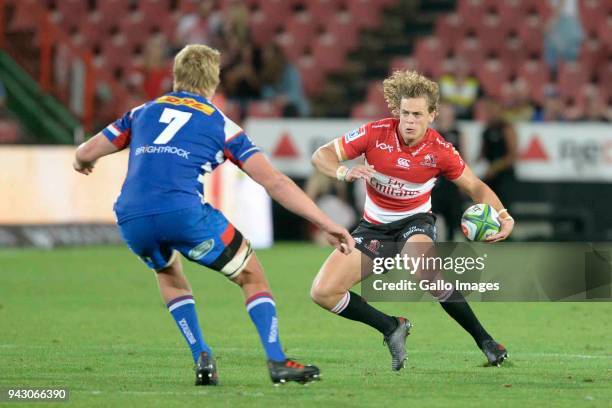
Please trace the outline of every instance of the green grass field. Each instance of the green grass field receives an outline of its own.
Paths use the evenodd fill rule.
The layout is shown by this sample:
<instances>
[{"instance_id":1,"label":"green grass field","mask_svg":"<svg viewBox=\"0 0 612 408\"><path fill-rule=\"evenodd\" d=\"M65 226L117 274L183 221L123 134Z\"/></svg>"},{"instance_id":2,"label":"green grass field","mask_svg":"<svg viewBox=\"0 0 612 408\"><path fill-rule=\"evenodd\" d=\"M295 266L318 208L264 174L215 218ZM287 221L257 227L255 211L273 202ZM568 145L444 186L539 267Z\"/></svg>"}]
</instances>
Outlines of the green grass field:
<instances>
[{"instance_id":1,"label":"green grass field","mask_svg":"<svg viewBox=\"0 0 612 408\"><path fill-rule=\"evenodd\" d=\"M307 387L296 384L273 387L267 375L263 353L244 306L239 289L214 272L187 263L186 272L193 285L205 337L216 353L222 385L216 388L196 388L193 384L191 356L158 294L153 274L124 247L73 248L50 251L26 250L0 250L0 387L68 387L71 393L68 405L93 407L138 406L148 407L195 406L423 406L434 407L491 406L559 406L612 407L612 303L480 303L472 305L488 330L510 350L510 363L500 368L482 367L485 359L467 334L434 303L393 303L377 304L386 312L406 315L416 324L408 340L409 358L406 369L397 374L390 371L390 358L380 335L366 326L339 318L313 305L308 294L311 280L330 250L306 245L283 244L259 253L277 300L281 337L288 355L321 366L323 380Z\"/></svg>"}]
</instances>

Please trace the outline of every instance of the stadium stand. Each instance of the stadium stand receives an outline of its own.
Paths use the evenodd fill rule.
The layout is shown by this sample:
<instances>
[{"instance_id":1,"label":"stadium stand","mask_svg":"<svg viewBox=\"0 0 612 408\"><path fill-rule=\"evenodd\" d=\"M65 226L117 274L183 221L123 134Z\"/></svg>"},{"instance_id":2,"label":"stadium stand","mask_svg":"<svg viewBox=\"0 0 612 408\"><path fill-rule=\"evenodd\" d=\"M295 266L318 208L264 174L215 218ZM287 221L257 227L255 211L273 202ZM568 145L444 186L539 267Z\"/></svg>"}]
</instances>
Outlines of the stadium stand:
<instances>
[{"instance_id":1,"label":"stadium stand","mask_svg":"<svg viewBox=\"0 0 612 408\"><path fill-rule=\"evenodd\" d=\"M596 99L606 106L608 113L612 106L608 95L612 57L612 4L606 1L590 0L578 2L581 23L587 33L577 61L568 61L559 65L558 72L552 72L543 59L544 36L547 22L554 13L548 1L514 0L491 1L487 0L459 0L454 8L436 18L432 32L417 39L412 54L394 56L389 64L391 71L408 67L414 68L438 78L453 68L452 60L458 56L470 62L471 70L482 85L482 96L502 98L503 90L519 79L527 83L531 98L536 107L543 102L546 92L557 95L567 111L566 120L578 120L584 115L575 113L584 111L580 96L593 86L602 91ZM353 108L352 115L361 118L370 118L377 115L383 105L379 100L379 107ZM363 104L371 105L373 101L368 101ZM483 111L476 106L475 112Z\"/></svg>"},{"instance_id":2,"label":"stadium stand","mask_svg":"<svg viewBox=\"0 0 612 408\"><path fill-rule=\"evenodd\" d=\"M362 118L380 115L387 108L383 98L373 95L368 83L382 78L395 69L411 67L437 78L453 69L458 56L470 63L470 71L481 83L481 95L500 98L504 85L521 79L527 82L531 98L535 104L541 104L546 90L555 86L561 100L570 104L578 103L568 96L580 94L582 89L593 83L604 90L598 99L610 106L609 84L612 61L612 4L603 0L579 1L579 15L586 34L577 61L561 64L557 72L552 72L543 62L544 34L546 23L554 13L548 1L526 0L431 0L250 0L246 1L218 0L212 12L222 16L220 27L211 27L217 37L211 42L233 58L237 52L232 36L252 39L254 56L249 62L257 72L259 49L269 42L276 42L299 71L305 94L312 100L312 116L340 117L351 116ZM71 78L74 61L85 64L90 86L91 107L82 112L72 112L90 129L117 115L126 103L116 103L117 99L134 101L140 95L145 96L143 80L135 81L134 73L143 71L145 43L153 34L163 34L169 42L165 54L169 62L173 51L180 47L176 33L177 24L184 17L198 12L200 5L196 0L44 0L6 0L1 2L5 17L3 32L11 39L7 52L33 77L39 80L43 89L51 90L65 106L71 106L70 91L58 89L67 82L57 82L58 77ZM267 117L283 113L255 100L238 112L238 118L248 114ZM70 62L57 63L60 45L67 48ZM50 47L46 61L41 57L45 46ZM50 30L56 34L43 42ZM239 34L233 32L244 22Z\"/></svg>"},{"instance_id":3,"label":"stadium stand","mask_svg":"<svg viewBox=\"0 0 612 408\"><path fill-rule=\"evenodd\" d=\"M38 38L42 32L40 20L46 20L63 34L64 40L92 57L94 81L97 85L103 79L105 90L96 89L95 104L118 99L117 91L124 96L127 89L133 90L134 86L130 73L141 68L145 40L154 33L163 33L171 43L175 41L175 29L177 21L187 14L198 12L198 2L191 0L134 0L130 1L98 0L86 2L74 0L49 0L41 2L27 0L18 2L6 1L9 33L31 33L31 38ZM396 4L396 0L373 1L369 0L316 0L310 1L250 0L246 2L216 1L216 10L229 16L233 9L246 5L248 32L257 48L273 40L283 48L289 61L295 63L303 78L305 91L309 97L317 96L323 88L323 78L330 73L341 73L346 66L347 54L358 47L358 34L364 30L378 27L381 23L383 9ZM34 50L28 55L20 55L17 59L28 60L29 73L38 78L44 61L39 61ZM100 107L95 109L98 116L102 112L117 115L113 110ZM227 36L230 29L223 26L221 36ZM29 48L36 50L40 45L35 40ZM255 107L247 111L259 114L262 110ZM18 46L12 52L24 54ZM96 117L96 122L102 123L106 118ZM168 51L178 48L179 44L174 43ZM54 40L50 47L55 48L58 42ZM84 55L78 55L76 59L85 59ZM112 98L107 95L110 87ZM99 75L104 69L105 75Z\"/></svg>"}]
</instances>

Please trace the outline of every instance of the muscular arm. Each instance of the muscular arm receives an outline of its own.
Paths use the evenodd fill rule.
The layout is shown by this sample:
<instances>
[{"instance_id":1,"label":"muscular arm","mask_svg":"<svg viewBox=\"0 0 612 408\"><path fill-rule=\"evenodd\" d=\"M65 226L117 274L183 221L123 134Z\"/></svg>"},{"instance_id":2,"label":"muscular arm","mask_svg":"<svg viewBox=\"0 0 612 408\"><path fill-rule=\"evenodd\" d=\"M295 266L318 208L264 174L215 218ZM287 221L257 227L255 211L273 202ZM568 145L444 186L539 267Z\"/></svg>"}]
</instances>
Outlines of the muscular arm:
<instances>
[{"instance_id":1,"label":"muscular arm","mask_svg":"<svg viewBox=\"0 0 612 408\"><path fill-rule=\"evenodd\" d=\"M87 175L91 173L94 167L96 160L104 156L117 152L119 149L102 134L98 133L87 141L81 144L77 149L75 153L75 160L72 167L78 172Z\"/></svg>"},{"instance_id":2,"label":"muscular arm","mask_svg":"<svg viewBox=\"0 0 612 408\"><path fill-rule=\"evenodd\" d=\"M341 166L341 160L344 161L348 160L346 155L339 140L337 139L330 142L316 150L311 159L312 164L322 173L333 178L337 178L338 170ZM374 173L373 167L368 165L357 165L347 172L344 181L351 182L361 178L367 181Z\"/></svg>"},{"instance_id":3,"label":"muscular arm","mask_svg":"<svg viewBox=\"0 0 612 408\"><path fill-rule=\"evenodd\" d=\"M290 211L307 219L332 236L334 239L329 241L339 249L343 250L340 246L341 242L347 245L351 251L354 246L354 242L347 231L333 223L295 183L280 171L273 167L263 154L257 153L249 158L242 166L243 170L255 181L264 187L270 196Z\"/></svg>"},{"instance_id":4,"label":"muscular arm","mask_svg":"<svg viewBox=\"0 0 612 408\"><path fill-rule=\"evenodd\" d=\"M337 170L340 166L340 161L334 145L338 141L331 141L316 150L311 159L312 164L322 173L335 179ZM343 153L340 151L343 161L347 158L341 154Z\"/></svg>"},{"instance_id":5,"label":"muscular arm","mask_svg":"<svg viewBox=\"0 0 612 408\"><path fill-rule=\"evenodd\" d=\"M454 183L476 203L482 203L491 205L498 212L503 209L503 205L493 190L481 180L473 174L470 168L466 165L462 175L453 181ZM499 216L502 227L499 233L489 237L488 241L492 242L504 239L511 233L514 225L514 221L508 213L505 212Z\"/></svg>"},{"instance_id":6,"label":"muscular arm","mask_svg":"<svg viewBox=\"0 0 612 408\"><path fill-rule=\"evenodd\" d=\"M470 168L466 165L464 170L460 177L452 181L476 203L483 203L488 204L495 208L498 211L502 209L503 205L495 193L484 182L474 175Z\"/></svg>"}]
</instances>

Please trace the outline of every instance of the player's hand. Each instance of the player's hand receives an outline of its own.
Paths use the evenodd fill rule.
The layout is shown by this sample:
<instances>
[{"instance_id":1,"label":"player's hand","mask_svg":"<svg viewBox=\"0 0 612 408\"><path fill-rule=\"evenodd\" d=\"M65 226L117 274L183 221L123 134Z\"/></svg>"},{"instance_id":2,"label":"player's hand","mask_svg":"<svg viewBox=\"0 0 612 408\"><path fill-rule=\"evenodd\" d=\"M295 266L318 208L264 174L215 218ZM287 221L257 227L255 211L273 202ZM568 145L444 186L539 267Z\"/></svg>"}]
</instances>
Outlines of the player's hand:
<instances>
[{"instance_id":1,"label":"player's hand","mask_svg":"<svg viewBox=\"0 0 612 408\"><path fill-rule=\"evenodd\" d=\"M76 159L73 163L73 166L74 170L82 174L87 175L91 174L94 168L95 162L87 163L80 162Z\"/></svg>"},{"instance_id":2,"label":"player's hand","mask_svg":"<svg viewBox=\"0 0 612 408\"><path fill-rule=\"evenodd\" d=\"M354 240L350 234L346 229L334 224L328 227L324 227L323 229L326 234L326 238L328 242L342 253L347 255L353 251L355 244Z\"/></svg>"},{"instance_id":3,"label":"player's hand","mask_svg":"<svg viewBox=\"0 0 612 408\"><path fill-rule=\"evenodd\" d=\"M485 241L491 243L500 241L506 239L511 233L514 227L515 222L513 218L508 217L503 219L500 219L501 227L500 231L496 234L492 235L485 239Z\"/></svg>"},{"instance_id":4,"label":"player's hand","mask_svg":"<svg viewBox=\"0 0 612 408\"><path fill-rule=\"evenodd\" d=\"M345 180L348 182L352 182L359 179L363 179L368 182L375 173L374 167L370 165L358 165L351 168L347 174Z\"/></svg>"}]
</instances>

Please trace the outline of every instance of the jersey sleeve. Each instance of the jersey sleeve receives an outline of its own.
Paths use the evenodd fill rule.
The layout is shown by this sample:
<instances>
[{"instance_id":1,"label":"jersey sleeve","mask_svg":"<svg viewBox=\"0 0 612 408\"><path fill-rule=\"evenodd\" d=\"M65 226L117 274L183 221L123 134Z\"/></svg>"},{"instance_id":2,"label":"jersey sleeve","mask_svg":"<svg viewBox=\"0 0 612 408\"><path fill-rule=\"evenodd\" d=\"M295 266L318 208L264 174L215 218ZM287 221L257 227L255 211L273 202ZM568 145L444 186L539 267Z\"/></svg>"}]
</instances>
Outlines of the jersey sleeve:
<instances>
[{"instance_id":1,"label":"jersey sleeve","mask_svg":"<svg viewBox=\"0 0 612 408\"><path fill-rule=\"evenodd\" d=\"M449 180L454 180L461 176L465 168L465 162L461 157L459 153L450 143L446 142L442 148L440 166L441 172L444 177Z\"/></svg>"},{"instance_id":2,"label":"jersey sleeve","mask_svg":"<svg viewBox=\"0 0 612 408\"><path fill-rule=\"evenodd\" d=\"M242 130L241 132L235 135L225 142L224 155L233 163L239 167L242 168L243 163L254 154L261 151Z\"/></svg>"},{"instance_id":3,"label":"jersey sleeve","mask_svg":"<svg viewBox=\"0 0 612 408\"><path fill-rule=\"evenodd\" d=\"M351 160L365 153L368 146L368 136L370 128L369 123L346 133L341 137L336 140L335 144L339 158L346 158L347 160Z\"/></svg>"},{"instance_id":4,"label":"jersey sleeve","mask_svg":"<svg viewBox=\"0 0 612 408\"><path fill-rule=\"evenodd\" d=\"M224 124L224 128L223 130L225 139L224 152L224 156L241 169L244 162L254 154L261 151L246 134L243 129L223 114Z\"/></svg>"},{"instance_id":5,"label":"jersey sleeve","mask_svg":"<svg viewBox=\"0 0 612 408\"><path fill-rule=\"evenodd\" d=\"M104 136L120 150L121 150L129 146L131 139L132 113L131 110L114 122L110 124L105 128L101 132Z\"/></svg>"}]
</instances>

